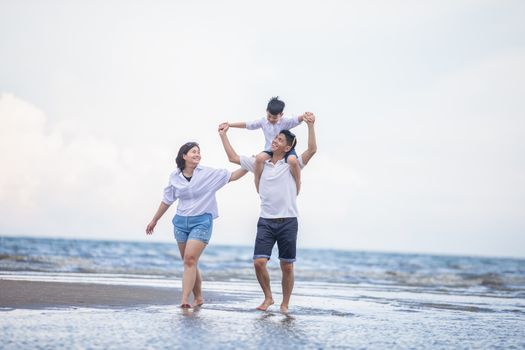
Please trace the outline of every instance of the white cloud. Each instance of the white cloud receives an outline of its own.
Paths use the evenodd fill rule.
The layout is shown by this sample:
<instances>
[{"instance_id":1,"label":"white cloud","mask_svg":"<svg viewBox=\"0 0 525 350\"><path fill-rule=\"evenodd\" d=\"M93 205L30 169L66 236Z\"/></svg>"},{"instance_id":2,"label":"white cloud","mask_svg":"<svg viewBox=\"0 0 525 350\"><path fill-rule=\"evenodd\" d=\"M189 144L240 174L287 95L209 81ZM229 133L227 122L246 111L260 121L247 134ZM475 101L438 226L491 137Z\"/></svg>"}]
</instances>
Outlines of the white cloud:
<instances>
[{"instance_id":1,"label":"white cloud","mask_svg":"<svg viewBox=\"0 0 525 350\"><path fill-rule=\"evenodd\" d=\"M135 150L118 149L113 143L89 135L69 124L66 132L58 126L51 126L44 113L35 107L11 94L2 93L0 97L0 120L3 126L0 130L0 160L4 169L0 177L0 204L3 215L0 226L4 234L22 233L35 235L84 236L132 238L125 236L141 217L140 226L144 226L145 199L150 198L151 188L157 184L149 181L156 178L150 165L165 155L157 150L147 149L146 145ZM137 159L152 161L139 166L133 162Z\"/></svg>"},{"instance_id":2,"label":"white cloud","mask_svg":"<svg viewBox=\"0 0 525 350\"><path fill-rule=\"evenodd\" d=\"M55 2L35 10L37 3L0 3L0 75L4 89L24 98L3 94L1 100L0 159L7 170L0 173L0 185L1 227L12 233L106 236L110 238L143 239L143 227L156 209L178 146L190 139L201 142L204 165L233 169L224 156L215 128L223 120L237 121L261 117L267 98L279 94L287 103L286 113L313 110L317 115L319 152L304 172L303 192L299 198L302 245L366 249L517 255L525 254L516 242L524 242L525 162L520 160L524 150L524 70L522 2L462 1L445 4L439 1L331 1L323 2L273 2L250 6L238 1L195 3L161 2L145 7L139 2L106 4L102 13L97 3ZM214 242L251 244L259 205L250 176L218 192L221 217L216 223ZM240 154L256 154L264 144L259 132L231 131L231 139ZM168 217L161 221L155 239L171 239L171 225ZM306 145L306 128L298 127L299 150Z\"/></svg>"}]
</instances>

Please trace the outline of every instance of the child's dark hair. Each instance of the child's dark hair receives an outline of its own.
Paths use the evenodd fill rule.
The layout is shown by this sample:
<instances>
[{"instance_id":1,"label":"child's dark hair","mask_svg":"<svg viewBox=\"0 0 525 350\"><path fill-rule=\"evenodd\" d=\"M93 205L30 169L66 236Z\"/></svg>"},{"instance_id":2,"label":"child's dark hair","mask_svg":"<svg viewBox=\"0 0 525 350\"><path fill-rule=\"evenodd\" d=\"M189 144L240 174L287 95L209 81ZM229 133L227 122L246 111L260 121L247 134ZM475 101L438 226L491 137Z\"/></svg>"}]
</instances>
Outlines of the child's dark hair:
<instances>
[{"instance_id":1,"label":"child's dark hair","mask_svg":"<svg viewBox=\"0 0 525 350\"><path fill-rule=\"evenodd\" d=\"M285 105L284 101L279 100L278 96L276 97L272 97L268 103L267 110L271 115L277 115L283 112Z\"/></svg>"},{"instance_id":2,"label":"child's dark hair","mask_svg":"<svg viewBox=\"0 0 525 350\"><path fill-rule=\"evenodd\" d=\"M286 129L280 131L280 134L282 134L285 136L287 143L288 146L291 146L291 149L294 149L297 144L297 139L295 134L294 134L290 131Z\"/></svg>"},{"instance_id":3,"label":"child's dark hair","mask_svg":"<svg viewBox=\"0 0 525 350\"><path fill-rule=\"evenodd\" d=\"M182 171L185 167L185 161L182 156L187 154L189 150L196 146L200 149L199 143L195 142L188 142L183 145L180 148L177 155L176 160L177 167Z\"/></svg>"}]
</instances>

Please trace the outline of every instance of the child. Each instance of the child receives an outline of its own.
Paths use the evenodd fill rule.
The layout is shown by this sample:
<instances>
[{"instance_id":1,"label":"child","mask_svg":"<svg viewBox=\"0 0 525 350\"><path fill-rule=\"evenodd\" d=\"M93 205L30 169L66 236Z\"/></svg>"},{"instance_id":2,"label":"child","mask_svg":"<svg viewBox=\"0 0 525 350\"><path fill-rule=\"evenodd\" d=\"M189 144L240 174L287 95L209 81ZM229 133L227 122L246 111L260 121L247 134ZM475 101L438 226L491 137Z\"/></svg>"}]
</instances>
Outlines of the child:
<instances>
[{"instance_id":1,"label":"child","mask_svg":"<svg viewBox=\"0 0 525 350\"><path fill-rule=\"evenodd\" d=\"M271 158L272 154L271 149L271 144L274 138L278 135L281 130L290 129L300 124L304 120L304 115L293 117L283 117L283 111L285 106L284 102L278 99L278 97L273 97L269 102L267 106L267 116L263 118L250 122L223 123L230 127L241 128L252 130L262 128L265 138L265 147L263 152L259 153L256 157L254 173L255 185L258 193L260 179L264 166L264 162ZM289 164L292 175L296 182L297 194L299 194L301 183L301 173L295 149L295 141L291 150L285 155L285 161Z\"/></svg>"}]
</instances>

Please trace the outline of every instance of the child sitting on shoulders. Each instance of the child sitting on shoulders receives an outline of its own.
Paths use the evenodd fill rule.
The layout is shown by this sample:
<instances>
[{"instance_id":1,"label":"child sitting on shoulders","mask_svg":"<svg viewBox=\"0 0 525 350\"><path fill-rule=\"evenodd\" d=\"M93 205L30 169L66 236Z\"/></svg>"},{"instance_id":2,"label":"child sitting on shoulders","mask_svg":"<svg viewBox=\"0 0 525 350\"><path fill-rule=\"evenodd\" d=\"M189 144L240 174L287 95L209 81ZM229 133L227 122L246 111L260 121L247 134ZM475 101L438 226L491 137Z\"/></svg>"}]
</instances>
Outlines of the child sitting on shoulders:
<instances>
[{"instance_id":1,"label":"child sitting on shoulders","mask_svg":"<svg viewBox=\"0 0 525 350\"><path fill-rule=\"evenodd\" d=\"M264 163L272 157L271 144L274 139L282 130L294 128L304 120L304 115L293 117L284 117L283 114L285 103L277 97L273 97L268 103L266 113L266 117L250 122L237 122L233 123L225 122L218 127L220 127L226 124L230 127L239 128L245 128L249 130L262 129L265 137L265 147L263 152L259 153L256 157L254 173L255 186L259 193L259 184L261 175L264 167ZM299 194L301 183L301 172L295 149L296 140L293 141L292 148L285 156L285 161L289 164L291 173L295 180L297 189L297 194Z\"/></svg>"}]
</instances>

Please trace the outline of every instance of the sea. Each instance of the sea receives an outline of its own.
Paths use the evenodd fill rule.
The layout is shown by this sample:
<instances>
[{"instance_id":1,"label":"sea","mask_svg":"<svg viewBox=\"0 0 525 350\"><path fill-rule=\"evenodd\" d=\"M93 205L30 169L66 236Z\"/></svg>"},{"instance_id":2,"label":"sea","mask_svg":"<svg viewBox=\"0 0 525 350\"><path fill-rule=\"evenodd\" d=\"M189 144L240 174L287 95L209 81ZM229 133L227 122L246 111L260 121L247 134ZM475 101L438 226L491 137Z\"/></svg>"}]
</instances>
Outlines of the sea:
<instances>
[{"instance_id":1,"label":"sea","mask_svg":"<svg viewBox=\"0 0 525 350\"><path fill-rule=\"evenodd\" d=\"M299 248L295 265L295 285L288 316L279 313L280 291L280 270L277 258L270 260L269 267L275 303L266 313L254 310L263 298L252 266L252 246L225 246L210 244L203 253L199 265L203 278L203 290L225 296L207 303L198 311L182 312L178 305L158 305L122 308L86 308L0 309L0 349L38 348L97 349L415 349L525 349L525 260L510 258L394 253ZM131 242L92 240L80 240L0 236L0 279L94 283L180 288L183 267L176 243Z\"/></svg>"}]
</instances>

